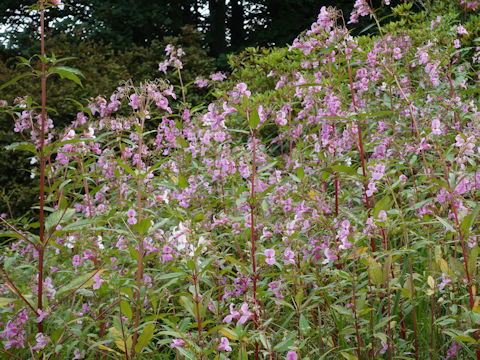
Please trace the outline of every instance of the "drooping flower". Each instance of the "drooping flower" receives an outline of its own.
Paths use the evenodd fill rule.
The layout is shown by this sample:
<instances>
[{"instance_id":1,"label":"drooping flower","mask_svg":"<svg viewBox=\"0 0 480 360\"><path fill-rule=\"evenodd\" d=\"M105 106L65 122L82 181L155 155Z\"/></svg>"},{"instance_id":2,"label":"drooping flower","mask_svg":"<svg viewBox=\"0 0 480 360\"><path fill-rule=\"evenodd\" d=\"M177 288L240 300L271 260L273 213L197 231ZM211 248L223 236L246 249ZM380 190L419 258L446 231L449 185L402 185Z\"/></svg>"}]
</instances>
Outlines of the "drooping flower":
<instances>
[{"instance_id":1,"label":"drooping flower","mask_svg":"<svg viewBox=\"0 0 480 360\"><path fill-rule=\"evenodd\" d=\"M452 283L452 281L447 277L445 273L442 273L442 282L438 284L439 290L442 291L443 291L444 287L447 285Z\"/></svg>"},{"instance_id":2,"label":"drooping flower","mask_svg":"<svg viewBox=\"0 0 480 360\"><path fill-rule=\"evenodd\" d=\"M248 312L248 305L245 301L242 305L240 310L242 314L238 322L240 324L244 324L247 320L253 316L253 312L252 314L249 310Z\"/></svg>"},{"instance_id":3,"label":"drooping flower","mask_svg":"<svg viewBox=\"0 0 480 360\"><path fill-rule=\"evenodd\" d=\"M298 358L297 353L295 351L289 350L291 351L288 351L286 358L288 360L297 360Z\"/></svg>"},{"instance_id":4,"label":"drooping flower","mask_svg":"<svg viewBox=\"0 0 480 360\"><path fill-rule=\"evenodd\" d=\"M99 273L96 273L93 278L94 279L94 283L92 287L94 290L98 290L105 281L101 278Z\"/></svg>"},{"instance_id":5,"label":"drooping flower","mask_svg":"<svg viewBox=\"0 0 480 360\"><path fill-rule=\"evenodd\" d=\"M230 346L230 344L228 338L224 337L222 337L220 343L216 349L218 351L222 351L231 352L232 350L232 348Z\"/></svg>"},{"instance_id":6,"label":"drooping flower","mask_svg":"<svg viewBox=\"0 0 480 360\"><path fill-rule=\"evenodd\" d=\"M287 247L284 252L284 256L285 262L284 260L284 265L295 264L294 256L295 256L294 252L292 251L290 247Z\"/></svg>"},{"instance_id":7,"label":"drooping flower","mask_svg":"<svg viewBox=\"0 0 480 360\"><path fill-rule=\"evenodd\" d=\"M37 343L32 349L36 351L39 351L43 349L47 344L50 340L49 337L44 335L44 334L40 332L36 334L36 339Z\"/></svg>"},{"instance_id":8,"label":"drooping flower","mask_svg":"<svg viewBox=\"0 0 480 360\"><path fill-rule=\"evenodd\" d=\"M179 338L172 340L172 344L170 344L171 349L172 348L179 347L184 347L186 343L185 342L183 339Z\"/></svg>"},{"instance_id":9,"label":"drooping flower","mask_svg":"<svg viewBox=\"0 0 480 360\"><path fill-rule=\"evenodd\" d=\"M266 258L265 262L270 265L276 264L275 263L275 250L273 249L266 249L264 253L266 257Z\"/></svg>"}]
</instances>

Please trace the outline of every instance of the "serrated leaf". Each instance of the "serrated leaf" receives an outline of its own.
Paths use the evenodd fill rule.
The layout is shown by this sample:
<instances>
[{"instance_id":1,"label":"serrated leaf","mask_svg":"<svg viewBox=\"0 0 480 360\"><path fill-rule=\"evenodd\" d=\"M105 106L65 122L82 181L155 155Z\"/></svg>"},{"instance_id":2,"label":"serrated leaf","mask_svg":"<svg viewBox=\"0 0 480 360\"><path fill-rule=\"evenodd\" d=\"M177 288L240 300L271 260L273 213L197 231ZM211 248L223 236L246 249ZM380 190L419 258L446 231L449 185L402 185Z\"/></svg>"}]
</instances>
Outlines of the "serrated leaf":
<instances>
[{"instance_id":1,"label":"serrated leaf","mask_svg":"<svg viewBox=\"0 0 480 360\"><path fill-rule=\"evenodd\" d=\"M26 73L19 75L12 79L2 85L0 85L0 90L1 90L15 83L19 80L28 76L32 76L32 74L30 73Z\"/></svg>"},{"instance_id":2,"label":"serrated leaf","mask_svg":"<svg viewBox=\"0 0 480 360\"><path fill-rule=\"evenodd\" d=\"M181 188L187 188L189 185L188 181L185 178L182 174L179 174L178 177L178 186Z\"/></svg>"},{"instance_id":3,"label":"serrated leaf","mask_svg":"<svg viewBox=\"0 0 480 360\"><path fill-rule=\"evenodd\" d=\"M300 180L303 180L305 176L305 173L303 167L298 167L296 172L297 176Z\"/></svg>"},{"instance_id":4,"label":"serrated leaf","mask_svg":"<svg viewBox=\"0 0 480 360\"><path fill-rule=\"evenodd\" d=\"M55 226L56 226L60 223L69 221L75 213L75 209L62 209L54 212L49 215L45 220L45 228L48 232L50 230Z\"/></svg>"},{"instance_id":5,"label":"serrated leaf","mask_svg":"<svg viewBox=\"0 0 480 360\"><path fill-rule=\"evenodd\" d=\"M350 360L358 360L357 356L351 354L343 351L340 353L345 359Z\"/></svg>"},{"instance_id":6,"label":"serrated leaf","mask_svg":"<svg viewBox=\"0 0 480 360\"><path fill-rule=\"evenodd\" d=\"M238 340L238 336L229 328L224 328L220 330L220 333L229 339L234 341Z\"/></svg>"},{"instance_id":7,"label":"serrated leaf","mask_svg":"<svg viewBox=\"0 0 480 360\"><path fill-rule=\"evenodd\" d=\"M453 339L458 342L468 342L476 344L477 343L475 339L469 336L461 335L459 336L457 336Z\"/></svg>"},{"instance_id":8,"label":"serrated leaf","mask_svg":"<svg viewBox=\"0 0 480 360\"><path fill-rule=\"evenodd\" d=\"M386 196L376 203L373 212L373 217L377 219L380 212L380 211L385 210L383 211L387 211L390 209L392 202L391 198L387 195Z\"/></svg>"},{"instance_id":9,"label":"serrated leaf","mask_svg":"<svg viewBox=\"0 0 480 360\"><path fill-rule=\"evenodd\" d=\"M79 77L78 78L78 74L82 74L81 76L83 76L83 74L79 71L75 69L67 67L61 66L57 66L59 67L53 67L48 71L51 73L55 73L59 75L62 79L65 78L70 80L83 87L82 83Z\"/></svg>"},{"instance_id":10,"label":"serrated leaf","mask_svg":"<svg viewBox=\"0 0 480 360\"><path fill-rule=\"evenodd\" d=\"M132 309L130 305L126 300L122 300L120 304L121 310L123 315L127 317L127 318L131 320L132 319L133 313Z\"/></svg>"},{"instance_id":11,"label":"serrated leaf","mask_svg":"<svg viewBox=\"0 0 480 360\"><path fill-rule=\"evenodd\" d=\"M258 112L255 108L251 113L249 117L249 126L254 130L256 129L260 121Z\"/></svg>"},{"instance_id":12,"label":"serrated leaf","mask_svg":"<svg viewBox=\"0 0 480 360\"><path fill-rule=\"evenodd\" d=\"M141 353L144 348L146 347L153 337L153 332L156 326L152 323L150 323L145 326L141 335L139 336L138 341L135 347L135 351L137 354Z\"/></svg>"}]
</instances>

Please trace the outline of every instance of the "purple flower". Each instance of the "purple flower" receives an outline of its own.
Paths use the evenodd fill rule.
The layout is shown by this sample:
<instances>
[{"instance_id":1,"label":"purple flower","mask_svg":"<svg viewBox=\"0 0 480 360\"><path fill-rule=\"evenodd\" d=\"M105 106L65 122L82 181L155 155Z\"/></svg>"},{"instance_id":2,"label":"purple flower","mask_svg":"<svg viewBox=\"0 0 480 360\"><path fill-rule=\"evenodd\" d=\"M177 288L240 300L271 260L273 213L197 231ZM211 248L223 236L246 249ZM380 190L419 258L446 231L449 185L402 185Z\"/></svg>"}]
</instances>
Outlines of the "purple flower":
<instances>
[{"instance_id":1,"label":"purple flower","mask_svg":"<svg viewBox=\"0 0 480 360\"><path fill-rule=\"evenodd\" d=\"M457 34L461 35L463 34L468 35L468 31L461 25L457 26Z\"/></svg>"},{"instance_id":2,"label":"purple flower","mask_svg":"<svg viewBox=\"0 0 480 360\"><path fill-rule=\"evenodd\" d=\"M329 247L326 247L324 250L325 260L323 260L322 264L326 264L334 261L338 259L338 258L332 251Z\"/></svg>"},{"instance_id":3,"label":"purple flower","mask_svg":"<svg viewBox=\"0 0 480 360\"><path fill-rule=\"evenodd\" d=\"M83 355L77 347L74 351L74 353L75 357L71 360L77 360L84 359L84 353Z\"/></svg>"},{"instance_id":4,"label":"purple flower","mask_svg":"<svg viewBox=\"0 0 480 360\"><path fill-rule=\"evenodd\" d=\"M127 222L132 225L136 224L137 222L136 215L136 211L133 209L129 209L127 212L128 219Z\"/></svg>"},{"instance_id":5,"label":"purple flower","mask_svg":"<svg viewBox=\"0 0 480 360\"><path fill-rule=\"evenodd\" d=\"M222 80L226 79L226 75L220 72L218 72L211 75L212 82L213 81L224 81Z\"/></svg>"},{"instance_id":6,"label":"purple flower","mask_svg":"<svg viewBox=\"0 0 480 360\"><path fill-rule=\"evenodd\" d=\"M208 80L206 79L200 78L202 77L197 77L195 81L194 80L195 85L196 85L200 88L206 87L208 84Z\"/></svg>"},{"instance_id":7,"label":"purple flower","mask_svg":"<svg viewBox=\"0 0 480 360\"><path fill-rule=\"evenodd\" d=\"M289 248L291 247L287 247L284 252L284 259L285 257L284 265L295 264L294 256L295 256L294 252Z\"/></svg>"},{"instance_id":8,"label":"purple flower","mask_svg":"<svg viewBox=\"0 0 480 360\"><path fill-rule=\"evenodd\" d=\"M101 279L99 273L96 273L93 278L95 282L92 287L94 290L98 290L105 281L106 280Z\"/></svg>"},{"instance_id":9,"label":"purple flower","mask_svg":"<svg viewBox=\"0 0 480 360\"><path fill-rule=\"evenodd\" d=\"M448 279L445 273L442 273L442 282L439 284L438 285L440 291L444 291L443 290L446 285L453 283L452 282L449 278Z\"/></svg>"},{"instance_id":10,"label":"purple flower","mask_svg":"<svg viewBox=\"0 0 480 360\"><path fill-rule=\"evenodd\" d=\"M228 315L223 319L223 323L230 323L234 318L237 319L240 317L240 313L238 311L234 310L234 305L232 302L229 307L230 309L230 315Z\"/></svg>"},{"instance_id":11,"label":"purple flower","mask_svg":"<svg viewBox=\"0 0 480 360\"><path fill-rule=\"evenodd\" d=\"M49 341L49 340L48 336L46 336L42 333L40 332L36 334L36 339L37 343L32 349L36 351L42 350L45 347Z\"/></svg>"},{"instance_id":12,"label":"purple flower","mask_svg":"<svg viewBox=\"0 0 480 360\"><path fill-rule=\"evenodd\" d=\"M232 349L230 346L228 338L224 337L222 337L220 343L216 349L218 351L225 351L229 352L233 350Z\"/></svg>"},{"instance_id":13,"label":"purple flower","mask_svg":"<svg viewBox=\"0 0 480 360\"><path fill-rule=\"evenodd\" d=\"M457 349L458 351L461 347L457 342L453 341L452 343L452 347L447 350L447 357L444 359L446 360L450 360L448 359L452 358L456 356Z\"/></svg>"},{"instance_id":14,"label":"purple flower","mask_svg":"<svg viewBox=\"0 0 480 360\"><path fill-rule=\"evenodd\" d=\"M35 321L38 323L42 322L43 320L44 319L49 316L49 313L45 312L40 309L39 310L38 308L37 313L40 316L38 316Z\"/></svg>"},{"instance_id":15,"label":"purple flower","mask_svg":"<svg viewBox=\"0 0 480 360\"><path fill-rule=\"evenodd\" d=\"M385 354L387 352L388 348L388 344L382 341L381 340L382 349L380 350L380 354Z\"/></svg>"},{"instance_id":16,"label":"purple flower","mask_svg":"<svg viewBox=\"0 0 480 360\"><path fill-rule=\"evenodd\" d=\"M244 302L241 307L240 311L241 311L243 315L240 318L238 322L239 324L243 324L253 315L252 313L248 311L248 304L245 302Z\"/></svg>"},{"instance_id":17,"label":"purple flower","mask_svg":"<svg viewBox=\"0 0 480 360\"><path fill-rule=\"evenodd\" d=\"M177 338L178 339L174 339L170 345L171 348L180 347L184 347L186 343L185 342L183 339Z\"/></svg>"},{"instance_id":18,"label":"purple flower","mask_svg":"<svg viewBox=\"0 0 480 360\"><path fill-rule=\"evenodd\" d=\"M286 358L288 360L297 360L298 358L298 357L296 352L291 350L291 351L288 352Z\"/></svg>"},{"instance_id":19,"label":"purple flower","mask_svg":"<svg viewBox=\"0 0 480 360\"><path fill-rule=\"evenodd\" d=\"M266 257L266 260L265 260L267 264L272 265L275 263L275 257L274 259L275 254L275 250L273 249L266 249L264 253Z\"/></svg>"}]
</instances>

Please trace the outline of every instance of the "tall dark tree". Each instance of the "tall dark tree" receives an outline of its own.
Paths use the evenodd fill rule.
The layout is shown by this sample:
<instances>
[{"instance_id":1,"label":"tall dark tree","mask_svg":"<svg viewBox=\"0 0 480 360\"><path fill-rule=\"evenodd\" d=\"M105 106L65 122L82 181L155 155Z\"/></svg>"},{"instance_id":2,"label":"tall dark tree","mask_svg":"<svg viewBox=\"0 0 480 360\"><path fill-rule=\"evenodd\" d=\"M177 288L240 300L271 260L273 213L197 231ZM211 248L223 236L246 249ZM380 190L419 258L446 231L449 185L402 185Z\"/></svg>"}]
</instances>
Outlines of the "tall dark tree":
<instances>
[{"instance_id":1,"label":"tall dark tree","mask_svg":"<svg viewBox=\"0 0 480 360\"><path fill-rule=\"evenodd\" d=\"M207 41L209 45L211 55L218 56L226 52L226 5L225 0L209 0L208 3L210 16L209 17L209 30L207 34Z\"/></svg>"},{"instance_id":2,"label":"tall dark tree","mask_svg":"<svg viewBox=\"0 0 480 360\"><path fill-rule=\"evenodd\" d=\"M241 49L245 41L245 25L244 23L245 19L245 15L244 0L231 0L230 5L231 9L228 24L230 31L230 41L231 49L235 51L236 50Z\"/></svg>"}]
</instances>

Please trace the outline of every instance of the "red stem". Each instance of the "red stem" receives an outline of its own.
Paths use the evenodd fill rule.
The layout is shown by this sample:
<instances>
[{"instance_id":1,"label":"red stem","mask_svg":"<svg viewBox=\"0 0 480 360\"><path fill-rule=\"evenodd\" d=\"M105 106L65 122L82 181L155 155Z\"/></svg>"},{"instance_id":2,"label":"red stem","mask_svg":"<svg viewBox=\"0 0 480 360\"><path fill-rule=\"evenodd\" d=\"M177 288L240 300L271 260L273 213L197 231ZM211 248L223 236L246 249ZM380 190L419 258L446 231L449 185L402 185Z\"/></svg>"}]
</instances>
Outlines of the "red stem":
<instances>
[{"instance_id":1,"label":"red stem","mask_svg":"<svg viewBox=\"0 0 480 360\"><path fill-rule=\"evenodd\" d=\"M39 222L39 231L40 243L37 247L38 255L38 273L37 296L37 309L42 311L43 307L42 299L43 295L44 249L44 208L45 186L45 156L44 151L46 119L46 64L42 59L41 64L41 122L40 145L40 199ZM40 1L41 41L41 53L42 57L45 57L45 25L44 16L45 10L43 2ZM43 320L38 323L38 332L43 332Z\"/></svg>"},{"instance_id":2,"label":"red stem","mask_svg":"<svg viewBox=\"0 0 480 360\"><path fill-rule=\"evenodd\" d=\"M363 183L364 189L364 194L366 205L367 211L367 215L370 219L370 205L369 198L367 195L366 172L364 151L361 126L361 123L358 119L357 123L358 135L358 144L361 158L362 168L362 172L364 179ZM349 81L353 107L356 114L358 114L353 87L353 83L351 69L349 60L347 58L347 65ZM373 252L376 252L376 248L375 243L373 238L371 236L370 241L371 248Z\"/></svg>"},{"instance_id":3,"label":"red stem","mask_svg":"<svg viewBox=\"0 0 480 360\"><path fill-rule=\"evenodd\" d=\"M256 160L256 141L254 129L250 129L252 136L252 149L253 153L252 164L251 189L251 202L250 206L251 214L251 255L252 259L253 279L253 288L254 310L254 327L256 331L258 328L257 303L256 293L257 291L257 277L255 255L255 240L254 217L254 192L255 186ZM257 341L255 341L255 360L259 360L259 346ZM249 114L247 110L247 120L249 120Z\"/></svg>"}]
</instances>

